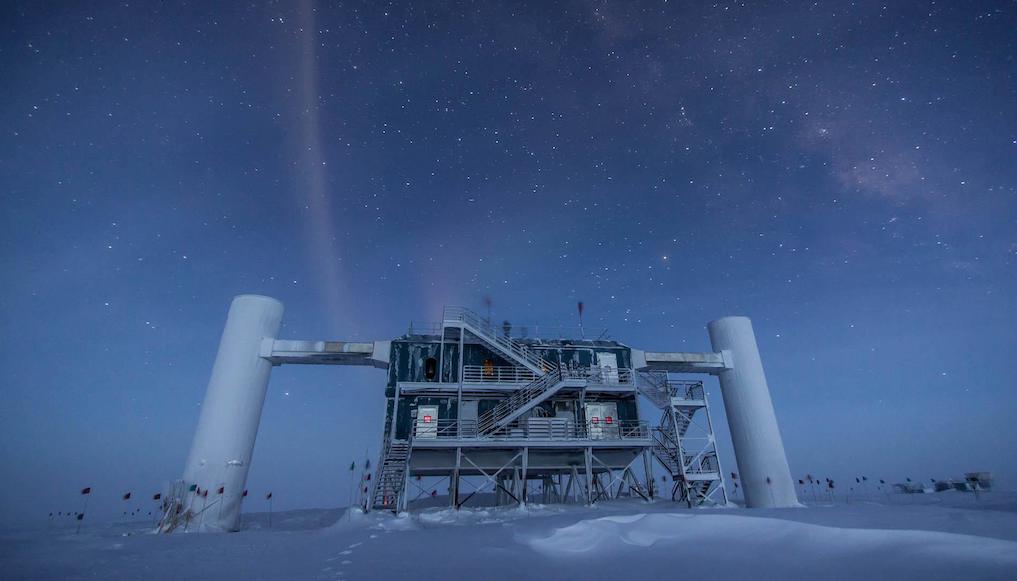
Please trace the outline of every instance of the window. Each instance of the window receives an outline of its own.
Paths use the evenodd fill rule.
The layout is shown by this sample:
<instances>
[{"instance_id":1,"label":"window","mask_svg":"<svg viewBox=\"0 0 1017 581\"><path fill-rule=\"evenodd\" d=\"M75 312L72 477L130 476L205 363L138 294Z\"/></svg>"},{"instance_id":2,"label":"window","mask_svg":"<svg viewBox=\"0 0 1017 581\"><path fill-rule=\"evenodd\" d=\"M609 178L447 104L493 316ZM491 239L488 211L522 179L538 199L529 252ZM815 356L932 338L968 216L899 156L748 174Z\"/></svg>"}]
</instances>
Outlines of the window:
<instances>
[{"instance_id":1,"label":"window","mask_svg":"<svg viewBox=\"0 0 1017 581\"><path fill-rule=\"evenodd\" d=\"M489 359L485 359L483 362L483 373L485 377L494 377L494 364L493 360Z\"/></svg>"},{"instance_id":2,"label":"window","mask_svg":"<svg viewBox=\"0 0 1017 581\"><path fill-rule=\"evenodd\" d=\"M425 379L428 381L435 381L437 377L437 360L433 357L428 357L425 362L424 371Z\"/></svg>"}]
</instances>

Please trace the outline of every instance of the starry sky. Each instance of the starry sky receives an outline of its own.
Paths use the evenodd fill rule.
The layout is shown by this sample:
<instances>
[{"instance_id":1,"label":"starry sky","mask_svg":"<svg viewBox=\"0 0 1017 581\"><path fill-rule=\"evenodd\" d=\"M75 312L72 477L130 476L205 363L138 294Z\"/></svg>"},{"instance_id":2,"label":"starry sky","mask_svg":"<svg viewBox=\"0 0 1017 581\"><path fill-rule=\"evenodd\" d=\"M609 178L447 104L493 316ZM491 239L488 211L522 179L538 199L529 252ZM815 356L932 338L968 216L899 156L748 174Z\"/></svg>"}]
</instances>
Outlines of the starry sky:
<instances>
[{"instance_id":1,"label":"starry sky","mask_svg":"<svg viewBox=\"0 0 1017 581\"><path fill-rule=\"evenodd\" d=\"M80 509L80 487L94 487L90 518L119 518L123 491L147 498L181 473L230 299L241 292L271 295L286 303L282 339L382 340L401 335L410 321L436 321L443 303L481 306L489 296L496 320L575 324L577 300L585 301L587 326L608 328L613 338L647 350L709 350L706 322L736 313L753 318L793 473L834 477L949 478L970 470L992 470L1002 486L1017 486L1017 61L1017 5L1013 2L364 2L138 2L5 2L0 9L0 342L0 523L44 523L49 511ZM381 436L383 373L359 368L283 367L274 371L248 484L261 511L264 491L275 491L276 509L345 505L351 460L375 455ZM724 462L734 464L716 380L709 378Z\"/></svg>"}]
</instances>

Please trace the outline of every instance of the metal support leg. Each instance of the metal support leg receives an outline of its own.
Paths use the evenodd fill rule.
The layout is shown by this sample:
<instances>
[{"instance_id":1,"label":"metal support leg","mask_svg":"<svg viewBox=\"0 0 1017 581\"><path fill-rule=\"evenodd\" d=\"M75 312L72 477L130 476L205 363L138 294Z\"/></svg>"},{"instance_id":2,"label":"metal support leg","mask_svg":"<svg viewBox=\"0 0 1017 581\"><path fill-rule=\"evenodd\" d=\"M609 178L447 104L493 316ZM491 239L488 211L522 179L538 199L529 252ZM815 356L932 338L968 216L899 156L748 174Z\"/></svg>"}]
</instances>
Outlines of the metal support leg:
<instances>
[{"instance_id":1,"label":"metal support leg","mask_svg":"<svg viewBox=\"0 0 1017 581\"><path fill-rule=\"evenodd\" d=\"M592 465L592 448L587 447L585 451L586 487L586 504L593 504L593 487L594 483Z\"/></svg>"},{"instance_id":2,"label":"metal support leg","mask_svg":"<svg viewBox=\"0 0 1017 581\"><path fill-rule=\"evenodd\" d=\"M460 471L461 465L461 448L456 447L456 461L454 470L450 485L451 508L458 510L459 506Z\"/></svg>"},{"instance_id":3,"label":"metal support leg","mask_svg":"<svg viewBox=\"0 0 1017 581\"><path fill-rule=\"evenodd\" d=\"M569 499L571 494L571 503L575 504L577 494L574 488L578 488L578 482L579 478L576 466L572 466L564 494L567 499Z\"/></svg>"},{"instance_id":4,"label":"metal support leg","mask_svg":"<svg viewBox=\"0 0 1017 581\"><path fill-rule=\"evenodd\" d=\"M654 499L655 491L655 482L652 470L652 462L650 456L650 450L646 449L643 453L643 460L645 481L647 489L647 494L650 500Z\"/></svg>"},{"instance_id":5,"label":"metal support leg","mask_svg":"<svg viewBox=\"0 0 1017 581\"><path fill-rule=\"evenodd\" d=\"M521 482L521 493L519 496L520 502L520 506L525 506L528 499L528 482L527 478L528 466L528 448L524 447L522 457Z\"/></svg>"}]
</instances>

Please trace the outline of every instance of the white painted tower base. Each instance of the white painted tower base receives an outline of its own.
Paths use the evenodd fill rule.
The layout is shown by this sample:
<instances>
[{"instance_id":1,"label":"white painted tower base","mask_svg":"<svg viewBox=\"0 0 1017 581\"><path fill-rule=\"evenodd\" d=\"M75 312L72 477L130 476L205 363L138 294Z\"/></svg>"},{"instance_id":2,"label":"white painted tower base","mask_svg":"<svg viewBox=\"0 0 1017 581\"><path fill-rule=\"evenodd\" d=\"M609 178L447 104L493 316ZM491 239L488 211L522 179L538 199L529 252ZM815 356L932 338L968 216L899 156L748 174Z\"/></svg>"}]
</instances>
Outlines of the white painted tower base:
<instances>
[{"instance_id":1,"label":"white painted tower base","mask_svg":"<svg viewBox=\"0 0 1017 581\"><path fill-rule=\"evenodd\" d=\"M189 530L197 527L205 530L232 531L238 529L241 504L272 365L259 353L264 338L275 338L279 330L284 309L282 303L272 298L255 295L236 296L231 305L203 403L198 424L183 476L186 486L196 485L197 490L188 492L184 500L184 510L190 512ZM207 491L207 496L198 496L197 491Z\"/></svg>"},{"instance_id":2,"label":"white painted tower base","mask_svg":"<svg viewBox=\"0 0 1017 581\"><path fill-rule=\"evenodd\" d=\"M708 328L713 348L715 352L728 351L734 368L722 370L719 375L722 394L743 490L747 507L754 508L799 506L758 349L750 319L744 317L725 317L709 323Z\"/></svg>"}]
</instances>

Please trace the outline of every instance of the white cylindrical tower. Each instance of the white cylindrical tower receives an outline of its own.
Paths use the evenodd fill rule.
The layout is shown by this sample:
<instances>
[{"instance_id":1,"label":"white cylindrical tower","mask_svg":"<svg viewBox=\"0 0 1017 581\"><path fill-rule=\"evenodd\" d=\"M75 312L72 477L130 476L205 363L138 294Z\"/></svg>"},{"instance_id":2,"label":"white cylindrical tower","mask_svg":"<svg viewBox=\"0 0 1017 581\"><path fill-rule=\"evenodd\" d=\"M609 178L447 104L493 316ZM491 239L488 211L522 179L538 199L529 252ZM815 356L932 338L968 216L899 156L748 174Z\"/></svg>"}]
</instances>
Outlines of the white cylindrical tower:
<instances>
[{"instance_id":1,"label":"white cylindrical tower","mask_svg":"<svg viewBox=\"0 0 1017 581\"><path fill-rule=\"evenodd\" d=\"M746 317L725 317L709 323L708 328L714 352L728 351L734 368L726 369L719 374L722 394L747 507L754 508L798 506L795 489L775 415L759 352L750 320Z\"/></svg>"},{"instance_id":2,"label":"white cylindrical tower","mask_svg":"<svg viewBox=\"0 0 1017 581\"><path fill-rule=\"evenodd\" d=\"M284 308L282 303L272 298L255 295L239 295L232 301L204 400L194 438L183 476L186 486L196 486L184 499L184 509L192 513L188 528L197 526L207 530L233 531L238 529L241 504L272 365L260 353L264 338L274 339L278 333ZM197 493L207 491L205 497Z\"/></svg>"}]
</instances>

